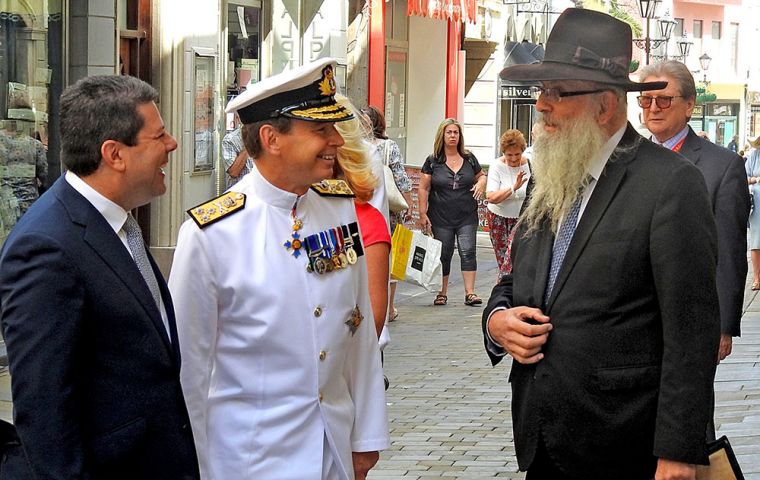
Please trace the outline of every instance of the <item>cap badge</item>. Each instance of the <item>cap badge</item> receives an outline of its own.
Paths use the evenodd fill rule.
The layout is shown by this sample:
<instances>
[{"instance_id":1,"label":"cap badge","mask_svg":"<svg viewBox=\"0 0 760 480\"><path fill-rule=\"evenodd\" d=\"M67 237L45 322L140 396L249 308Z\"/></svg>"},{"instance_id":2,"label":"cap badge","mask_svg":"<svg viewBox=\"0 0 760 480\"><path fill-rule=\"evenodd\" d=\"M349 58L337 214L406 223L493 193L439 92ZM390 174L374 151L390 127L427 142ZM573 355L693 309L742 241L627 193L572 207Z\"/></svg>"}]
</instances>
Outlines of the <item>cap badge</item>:
<instances>
[{"instance_id":1,"label":"cap badge","mask_svg":"<svg viewBox=\"0 0 760 480\"><path fill-rule=\"evenodd\" d=\"M321 96L330 96L335 95L336 91L336 86L334 78L334 74L332 66L328 64L322 71L322 78L319 84L319 88Z\"/></svg>"}]
</instances>

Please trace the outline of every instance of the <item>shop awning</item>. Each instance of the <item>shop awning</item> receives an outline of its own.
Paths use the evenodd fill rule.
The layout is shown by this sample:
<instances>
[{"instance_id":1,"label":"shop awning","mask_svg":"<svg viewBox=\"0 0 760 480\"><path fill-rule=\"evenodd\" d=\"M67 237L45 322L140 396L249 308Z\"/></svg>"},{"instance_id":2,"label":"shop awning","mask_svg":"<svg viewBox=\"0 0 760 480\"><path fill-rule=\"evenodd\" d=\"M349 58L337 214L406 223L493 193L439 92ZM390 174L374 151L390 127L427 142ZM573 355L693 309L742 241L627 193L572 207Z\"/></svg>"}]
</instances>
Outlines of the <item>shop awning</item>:
<instances>
[{"instance_id":1,"label":"shop awning","mask_svg":"<svg viewBox=\"0 0 760 480\"><path fill-rule=\"evenodd\" d=\"M407 15L410 16L414 15L436 19L451 20L457 22L461 21L463 22L468 21L475 24L477 15L477 0L408 0Z\"/></svg>"}]
</instances>

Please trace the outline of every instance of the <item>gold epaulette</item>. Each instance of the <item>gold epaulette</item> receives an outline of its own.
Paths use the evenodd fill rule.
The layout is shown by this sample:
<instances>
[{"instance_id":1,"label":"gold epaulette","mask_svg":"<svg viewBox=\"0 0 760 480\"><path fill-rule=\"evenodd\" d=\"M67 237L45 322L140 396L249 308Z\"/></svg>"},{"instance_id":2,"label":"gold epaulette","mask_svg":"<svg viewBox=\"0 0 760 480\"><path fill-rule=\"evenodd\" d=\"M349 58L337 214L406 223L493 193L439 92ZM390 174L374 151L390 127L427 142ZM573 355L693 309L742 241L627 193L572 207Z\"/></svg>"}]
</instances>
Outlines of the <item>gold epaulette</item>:
<instances>
[{"instance_id":1,"label":"gold epaulette","mask_svg":"<svg viewBox=\"0 0 760 480\"><path fill-rule=\"evenodd\" d=\"M352 198L356 196L346 181L339 179L327 179L311 185L310 188L316 192L321 196L342 197L348 197Z\"/></svg>"},{"instance_id":2,"label":"gold epaulette","mask_svg":"<svg viewBox=\"0 0 760 480\"><path fill-rule=\"evenodd\" d=\"M243 209L245 205L246 198L245 194L238 192L231 191L188 210L187 212L200 228L204 228L213 223Z\"/></svg>"}]
</instances>

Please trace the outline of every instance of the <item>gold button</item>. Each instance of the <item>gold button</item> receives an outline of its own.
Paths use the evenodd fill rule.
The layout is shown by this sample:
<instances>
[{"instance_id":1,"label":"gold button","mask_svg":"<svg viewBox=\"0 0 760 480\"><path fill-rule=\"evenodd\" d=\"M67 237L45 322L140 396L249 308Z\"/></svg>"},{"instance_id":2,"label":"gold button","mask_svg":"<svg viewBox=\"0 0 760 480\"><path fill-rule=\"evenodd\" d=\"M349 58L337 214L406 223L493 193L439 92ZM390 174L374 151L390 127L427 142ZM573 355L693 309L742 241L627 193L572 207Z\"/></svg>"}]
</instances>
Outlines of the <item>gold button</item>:
<instances>
[{"instance_id":1,"label":"gold button","mask_svg":"<svg viewBox=\"0 0 760 480\"><path fill-rule=\"evenodd\" d=\"M325 351L321 351L319 354L319 359L322 361L324 361L326 357L326 353Z\"/></svg>"},{"instance_id":2,"label":"gold button","mask_svg":"<svg viewBox=\"0 0 760 480\"><path fill-rule=\"evenodd\" d=\"M319 394L319 401L322 402L323 400L323 395L321 391Z\"/></svg>"},{"instance_id":3,"label":"gold button","mask_svg":"<svg viewBox=\"0 0 760 480\"><path fill-rule=\"evenodd\" d=\"M320 317L322 313L322 308L319 306L317 306L314 310L313 314L314 314L315 317Z\"/></svg>"}]
</instances>

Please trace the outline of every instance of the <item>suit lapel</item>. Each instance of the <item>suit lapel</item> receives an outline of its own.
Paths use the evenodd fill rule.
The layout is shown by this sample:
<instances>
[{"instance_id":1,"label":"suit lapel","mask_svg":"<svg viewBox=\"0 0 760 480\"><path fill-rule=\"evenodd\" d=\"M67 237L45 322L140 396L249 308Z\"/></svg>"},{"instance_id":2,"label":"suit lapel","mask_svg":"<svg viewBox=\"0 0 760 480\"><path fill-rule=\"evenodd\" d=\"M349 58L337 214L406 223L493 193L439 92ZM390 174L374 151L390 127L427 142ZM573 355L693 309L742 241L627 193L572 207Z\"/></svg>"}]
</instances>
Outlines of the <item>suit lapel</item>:
<instances>
[{"instance_id":1,"label":"suit lapel","mask_svg":"<svg viewBox=\"0 0 760 480\"><path fill-rule=\"evenodd\" d=\"M630 149L638 135L630 124L619 144L626 149L627 153L609 160L596 184L577 226L567 251L553 288L551 297L547 300L547 312L551 310L551 306L564 285L575 264L595 229L608 207L627 171L627 164L635 155L638 148Z\"/></svg>"},{"instance_id":2,"label":"suit lapel","mask_svg":"<svg viewBox=\"0 0 760 480\"><path fill-rule=\"evenodd\" d=\"M699 138L689 126L689 131L681 148L678 153L697 166L701 159L701 144Z\"/></svg>"},{"instance_id":3,"label":"suit lapel","mask_svg":"<svg viewBox=\"0 0 760 480\"><path fill-rule=\"evenodd\" d=\"M56 195L60 200L74 222L82 226L84 230L83 239L124 284L132 293L136 299L142 306L165 346L171 351L171 345L158 308L154 301L149 289L130 254L103 216L80 194L62 178L56 184ZM170 304L165 301L169 294L164 295L165 283L158 272L157 277L161 288L168 314ZM149 253L152 266L157 270Z\"/></svg>"}]
</instances>

